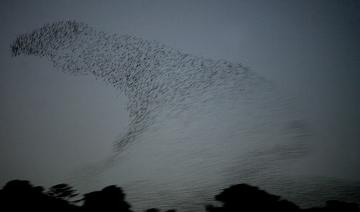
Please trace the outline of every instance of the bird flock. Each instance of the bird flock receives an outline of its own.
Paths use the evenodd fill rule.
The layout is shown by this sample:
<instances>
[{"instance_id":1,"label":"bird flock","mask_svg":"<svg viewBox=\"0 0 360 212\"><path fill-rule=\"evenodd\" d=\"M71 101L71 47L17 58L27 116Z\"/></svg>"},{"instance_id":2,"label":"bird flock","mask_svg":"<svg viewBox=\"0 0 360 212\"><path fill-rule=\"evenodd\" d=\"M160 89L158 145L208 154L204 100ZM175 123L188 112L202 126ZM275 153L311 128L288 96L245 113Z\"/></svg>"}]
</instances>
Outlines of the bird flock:
<instances>
[{"instance_id":1,"label":"bird flock","mask_svg":"<svg viewBox=\"0 0 360 212\"><path fill-rule=\"evenodd\" d=\"M29 33L19 35L11 45L12 55L34 55L48 58L58 70L75 75L91 74L97 78L105 81L123 92L128 99L127 107L130 119L127 132L116 142L116 151L120 151L146 130L156 119L161 112L168 111L169 116L175 111L179 112L198 103L203 103L218 98L235 98L240 92L243 96L255 89L269 87L269 83L242 65L223 60L215 60L203 58L182 52L155 41L150 41L128 35L109 34L95 29L86 24L73 21L60 21L51 24L47 24Z\"/></svg>"}]
</instances>

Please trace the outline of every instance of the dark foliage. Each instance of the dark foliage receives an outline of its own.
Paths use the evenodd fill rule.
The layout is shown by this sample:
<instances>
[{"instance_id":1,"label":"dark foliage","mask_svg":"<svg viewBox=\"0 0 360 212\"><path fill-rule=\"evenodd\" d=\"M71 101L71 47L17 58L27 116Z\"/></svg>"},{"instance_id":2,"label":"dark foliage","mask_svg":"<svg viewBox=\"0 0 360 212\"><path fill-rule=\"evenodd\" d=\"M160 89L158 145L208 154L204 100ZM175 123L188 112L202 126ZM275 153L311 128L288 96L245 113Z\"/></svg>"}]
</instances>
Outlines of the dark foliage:
<instances>
[{"instance_id":1,"label":"dark foliage","mask_svg":"<svg viewBox=\"0 0 360 212\"><path fill-rule=\"evenodd\" d=\"M211 206L213 205L208 205L205 207L207 212L234 212L265 211L290 212L296 212L300 211L309 212L324 212L333 211L360 212L358 205L354 203L348 203L340 201L335 200L327 201L325 207L312 208L306 209L301 209L295 204L278 196L268 193L256 187L250 185L244 184L238 184L225 189L219 194L215 196L215 200L222 202L222 207Z\"/></svg>"},{"instance_id":2,"label":"dark foliage","mask_svg":"<svg viewBox=\"0 0 360 212\"><path fill-rule=\"evenodd\" d=\"M282 199L278 196L270 194L253 186L245 184L238 184L225 189L219 194L215 196L215 199L223 203L223 207L206 206L206 210L209 212L220 212L255 211L286 211L290 212L295 211L299 211L300 209L298 206L291 202Z\"/></svg>"},{"instance_id":3,"label":"dark foliage","mask_svg":"<svg viewBox=\"0 0 360 212\"><path fill-rule=\"evenodd\" d=\"M130 207L130 206L125 200L125 195L120 187L118 187L113 185L111 186L106 187L100 191L95 191L84 195L84 203L82 207L84 210L89 211L110 211L127 212L131 212Z\"/></svg>"},{"instance_id":4,"label":"dark foliage","mask_svg":"<svg viewBox=\"0 0 360 212\"><path fill-rule=\"evenodd\" d=\"M156 208L152 208L145 210L145 212L160 212L160 210Z\"/></svg>"},{"instance_id":5,"label":"dark foliage","mask_svg":"<svg viewBox=\"0 0 360 212\"><path fill-rule=\"evenodd\" d=\"M161 210L157 208L152 208L145 210L145 212L160 212ZM176 210L172 209L168 210L165 212L176 212Z\"/></svg>"},{"instance_id":6,"label":"dark foliage","mask_svg":"<svg viewBox=\"0 0 360 212\"><path fill-rule=\"evenodd\" d=\"M84 203L80 206L76 205L70 200L77 195L76 191L70 186L66 184L59 184L50 188L48 192L44 192L42 187L31 185L29 181L21 180L14 180L7 183L0 191L0 211L52 211L56 212L65 211L105 211L132 212L130 204L125 201L125 194L120 187L114 185L106 187L100 191L96 191L85 194L81 201ZM327 201L325 206L306 209L302 209L293 203L273 194L270 194L256 187L245 184L238 184L225 189L222 192L215 196L215 200L221 202L223 206L206 205L206 212L236 212L259 211L296 212L300 211L309 212L327 212L331 211L360 212L359 206L354 203L350 203L334 200ZM147 212L160 212L160 209L155 208L151 208L144 211ZM166 212L175 212L175 210L169 210Z\"/></svg>"},{"instance_id":7,"label":"dark foliage","mask_svg":"<svg viewBox=\"0 0 360 212\"><path fill-rule=\"evenodd\" d=\"M78 207L68 203L66 200L51 197L47 195L42 187L35 187L31 185L29 181L19 180L14 180L7 183L3 188L0 193L0 211L62 211L77 211Z\"/></svg>"},{"instance_id":8,"label":"dark foliage","mask_svg":"<svg viewBox=\"0 0 360 212\"><path fill-rule=\"evenodd\" d=\"M47 195L48 195L55 198L60 199L67 200L68 202L71 198L72 199L78 195L74 189L70 186L66 184L58 184L53 186L52 186L47 193Z\"/></svg>"}]
</instances>

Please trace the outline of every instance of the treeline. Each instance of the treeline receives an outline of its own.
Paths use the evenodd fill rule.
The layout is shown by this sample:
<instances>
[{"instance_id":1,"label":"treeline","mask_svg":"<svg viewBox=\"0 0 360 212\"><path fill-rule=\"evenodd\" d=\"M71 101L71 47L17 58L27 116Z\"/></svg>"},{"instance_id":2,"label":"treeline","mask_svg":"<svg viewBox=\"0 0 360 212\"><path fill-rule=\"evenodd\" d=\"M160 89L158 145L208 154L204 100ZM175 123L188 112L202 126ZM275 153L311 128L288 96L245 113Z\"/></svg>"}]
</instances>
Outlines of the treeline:
<instances>
[{"instance_id":1,"label":"treeline","mask_svg":"<svg viewBox=\"0 0 360 212\"><path fill-rule=\"evenodd\" d=\"M99 191L90 192L81 197L72 187L66 184L60 184L53 186L46 190L42 187L38 186L33 186L29 181L21 180L14 180L7 183L0 191L0 211L51 211L55 212L66 211L103 211L132 212L131 206L125 199L125 194L121 188L114 185L108 186ZM235 212L258 211L299 212L327 212L329 211L360 212L359 206L355 203L350 203L334 200L327 201L325 206L312 208L303 209L293 203L278 196L269 193L251 185L243 184L238 184L225 189L215 196L215 200L221 202L220 206L207 205L203 207L205 212ZM145 212L159 212L160 210L156 208L150 208ZM175 210L169 210L166 212L175 212Z\"/></svg>"}]
</instances>

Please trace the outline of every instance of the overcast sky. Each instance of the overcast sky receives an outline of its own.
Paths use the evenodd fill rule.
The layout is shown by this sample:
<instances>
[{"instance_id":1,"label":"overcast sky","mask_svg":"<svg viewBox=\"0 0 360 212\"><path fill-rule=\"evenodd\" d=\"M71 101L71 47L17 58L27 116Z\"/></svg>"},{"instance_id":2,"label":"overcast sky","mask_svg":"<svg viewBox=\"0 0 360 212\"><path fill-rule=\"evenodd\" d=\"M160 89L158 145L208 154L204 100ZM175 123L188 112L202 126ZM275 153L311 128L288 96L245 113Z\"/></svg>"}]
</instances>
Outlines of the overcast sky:
<instances>
[{"instance_id":1,"label":"overcast sky","mask_svg":"<svg viewBox=\"0 0 360 212\"><path fill-rule=\"evenodd\" d=\"M323 156L319 163L323 165L324 172L352 179L360 179L360 100L359 96L360 86L360 1L347 0L283 1L279 0L205 1L196 0L176 1L163 0L145 1L61 1L37 0L31 1L1 0L0 15L0 170L0 185L13 178L27 178L38 184L47 185L57 183L75 167L101 159L111 152L112 141L127 124L126 98L110 86L95 80L91 77L74 77L55 71L48 60L32 57L11 58L10 43L20 34L54 21L72 19L86 23L104 32L135 35L146 39L159 41L167 45L195 55L217 59L224 59L241 63L274 82L295 99L305 116L321 133L323 141ZM332 170L331 166L337 166L337 170Z\"/></svg>"}]
</instances>

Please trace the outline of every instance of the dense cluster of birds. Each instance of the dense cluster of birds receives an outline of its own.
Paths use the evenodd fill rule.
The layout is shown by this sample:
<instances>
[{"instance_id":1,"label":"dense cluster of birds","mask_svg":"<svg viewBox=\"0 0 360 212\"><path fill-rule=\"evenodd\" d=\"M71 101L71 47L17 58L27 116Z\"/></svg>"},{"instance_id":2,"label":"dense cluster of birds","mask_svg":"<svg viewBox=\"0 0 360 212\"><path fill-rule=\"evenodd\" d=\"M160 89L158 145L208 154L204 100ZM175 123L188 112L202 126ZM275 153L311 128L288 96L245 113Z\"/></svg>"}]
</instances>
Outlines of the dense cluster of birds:
<instances>
[{"instance_id":1,"label":"dense cluster of birds","mask_svg":"<svg viewBox=\"0 0 360 212\"><path fill-rule=\"evenodd\" d=\"M156 41L149 41L127 35L108 34L97 30L85 24L74 21L61 21L46 25L29 33L18 36L11 46L13 55L35 55L49 58L53 63L55 67L65 72L76 75L83 74L92 74L97 78L101 79L121 90L128 98L128 108L130 119L128 130L117 142L117 152L134 140L136 136L140 134L155 120L159 113L165 111L164 107L168 107L166 111L183 110L191 104L202 103L215 98L235 98L229 94L250 92L253 88L270 84L241 64L235 64L225 60L215 60L194 56L166 46Z\"/></svg>"}]
</instances>

